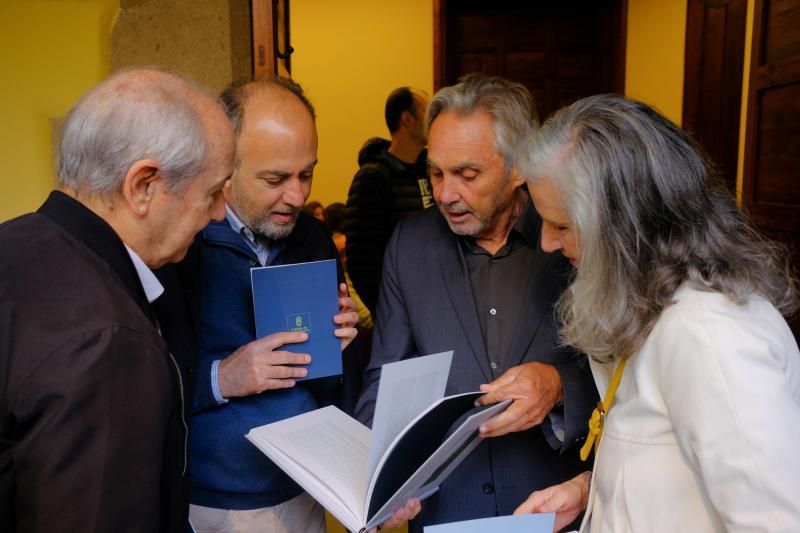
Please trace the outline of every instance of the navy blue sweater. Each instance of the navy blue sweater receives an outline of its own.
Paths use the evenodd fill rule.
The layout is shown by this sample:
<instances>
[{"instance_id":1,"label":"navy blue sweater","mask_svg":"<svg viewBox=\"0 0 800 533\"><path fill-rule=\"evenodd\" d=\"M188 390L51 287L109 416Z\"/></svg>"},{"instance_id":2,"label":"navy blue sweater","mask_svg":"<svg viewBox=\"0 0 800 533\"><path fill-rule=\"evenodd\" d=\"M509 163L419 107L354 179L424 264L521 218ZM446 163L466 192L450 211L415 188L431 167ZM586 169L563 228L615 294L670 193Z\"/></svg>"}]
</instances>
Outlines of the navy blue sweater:
<instances>
[{"instance_id":1,"label":"navy blue sweater","mask_svg":"<svg viewBox=\"0 0 800 533\"><path fill-rule=\"evenodd\" d=\"M194 300L200 311L196 314L197 350L198 354L190 445L191 463L192 503L209 507L229 509L252 509L277 505L299 494L302 490L243 436L252 428L307 412L331 401L338 392L339 379L301 383L291 389L273 390L243 398L232 398L225 404L218 404L213 396L210 380L212 362L225 358L241 346L254 340L255 334L250 277L250 268L258 265L256 257L240 235L225 221L211 224L202 232L183 267L190 267L189 293L195 293ZM337 253L324 225L302 213L291 236L279 243L283 248L272 264L284 264L335 258Z\"/></svg>"}]
</instances>

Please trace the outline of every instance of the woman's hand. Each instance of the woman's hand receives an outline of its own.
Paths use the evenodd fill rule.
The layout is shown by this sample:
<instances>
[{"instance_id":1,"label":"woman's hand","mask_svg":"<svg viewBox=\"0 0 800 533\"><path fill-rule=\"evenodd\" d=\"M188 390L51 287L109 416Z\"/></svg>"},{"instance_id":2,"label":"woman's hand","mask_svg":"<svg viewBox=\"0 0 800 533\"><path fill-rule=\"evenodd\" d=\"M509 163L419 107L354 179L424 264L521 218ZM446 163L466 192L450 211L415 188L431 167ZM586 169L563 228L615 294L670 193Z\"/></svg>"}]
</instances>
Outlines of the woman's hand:
<instances>
[{"instance_id":1,"label":"woman's hand","mask_svg":"<svg viewBox=\"0 0 800 533\"><path fill-rule=\"evenodd\" d=\"M574 521L581 512L585 510L588 502L589 485L592 473L587 471L566 482L538 491L533 492L526 501L515 510L515 514L556 512L554 532L562 529Z\"/></svg>"}]
</instances>

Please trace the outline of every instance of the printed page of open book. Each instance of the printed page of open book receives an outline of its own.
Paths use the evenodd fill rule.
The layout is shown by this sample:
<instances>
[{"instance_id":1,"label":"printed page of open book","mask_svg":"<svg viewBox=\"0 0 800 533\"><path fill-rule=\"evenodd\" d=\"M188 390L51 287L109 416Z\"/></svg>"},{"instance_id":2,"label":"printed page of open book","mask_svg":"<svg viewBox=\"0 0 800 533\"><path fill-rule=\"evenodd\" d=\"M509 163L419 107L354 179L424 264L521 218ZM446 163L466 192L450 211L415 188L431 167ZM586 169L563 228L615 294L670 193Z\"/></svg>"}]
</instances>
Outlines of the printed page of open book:
<instances>
[{"instance_id":1,"label":"printed page of open book","mask_svg":"<svg viewBox=\"0 0 800 533\"><path fill-rule=\"evenodd\" d=\"M358 531L367 520L362 514L368 481L364 469L370 441L370 429L332 406L323 408L275 423L255 428L247 434L247 438L304 488L315 499L351 531Z\"/></svg>"},{"instance_id":2,"label":"printed page of open book","mask_svg":"<svg viewBox=\"0 0 800 533\"><path fill-rule=\"evenodd\" d=\"M409 423L438 400L443 399L452 360L453 350L420 357L415 357L401 361L384 365L382 369L373 419L372 436L367 464L366 478L371 479L379 462L392 442Z\"/></svg>"}]
</instances>

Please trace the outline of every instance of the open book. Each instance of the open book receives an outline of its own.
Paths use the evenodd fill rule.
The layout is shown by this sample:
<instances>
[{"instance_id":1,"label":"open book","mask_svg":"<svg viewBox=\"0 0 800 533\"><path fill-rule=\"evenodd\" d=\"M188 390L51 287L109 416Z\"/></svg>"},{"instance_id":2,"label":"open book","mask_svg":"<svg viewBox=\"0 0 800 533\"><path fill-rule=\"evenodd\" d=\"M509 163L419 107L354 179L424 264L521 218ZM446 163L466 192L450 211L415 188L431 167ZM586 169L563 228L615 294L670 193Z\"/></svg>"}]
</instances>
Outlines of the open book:
<instances>
[{"instance_id":1,"label":"open book","mask_svg":"<svg viewBox=\"0 0 800 533\"><path fill-rule=\"evenodd\" d=\"M448 475L479 443L478 428L482 423L506 409L510 400L487 407L475 407L474 402L483 393L473 392L442 398L453 352L411 359L384 366L376 405L373 431L334 407L327 407L271 424L252 429L246 437L351 531L361 532L381 524L411 497L423 499L433 494ZM433 397L433 403L415 413L409 408ZM409 416L410 420L398 427L397 422ZM397 401L402 390L403 401Z\"/></svg>"}]
</instances>

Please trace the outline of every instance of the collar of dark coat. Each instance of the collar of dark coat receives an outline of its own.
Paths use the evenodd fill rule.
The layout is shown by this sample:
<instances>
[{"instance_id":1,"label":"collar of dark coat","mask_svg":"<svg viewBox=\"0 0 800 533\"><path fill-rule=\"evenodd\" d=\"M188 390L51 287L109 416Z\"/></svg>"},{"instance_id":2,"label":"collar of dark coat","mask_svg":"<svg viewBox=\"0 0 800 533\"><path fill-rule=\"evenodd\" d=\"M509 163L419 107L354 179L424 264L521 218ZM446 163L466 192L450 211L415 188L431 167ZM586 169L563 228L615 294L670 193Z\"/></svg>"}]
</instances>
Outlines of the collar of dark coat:
<instances>
[{"instance_id":1,"label":"collar of dark coat","mask_svg":"<svg viewBox=\"0 0 800 533\"><path fill-rule=\"evenodd\" d=\"M75 199L59 191L53 191L37 212L50 220L72 235L107 263L151 321L154 321L154 316L146 297L134 265L122 241L111 226L104 220Z\"/></svg>"},{"instance_id":2,"label":"collar of dark coat","mask_svg":"<svg viewBox=\"0 0 800 533\"><path fill-rule=\"evenodd\" d=\"M312 250L311 241L314 237L311 230L315 222L320 223L311 217L301 212L298 217L295 227L289 236L278 241L274 241L273 245L281 247L278 253L278 264L285 264L311 260L315 259ZM232 229L227 220L212 222L202 231L202 237L207 243L231 248L253 260L257 260L256 255L241 235Z\"/></svg>"}]
</instances>

